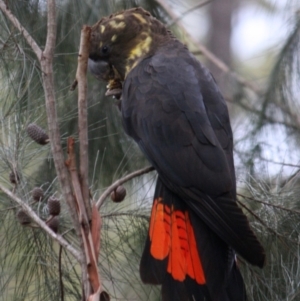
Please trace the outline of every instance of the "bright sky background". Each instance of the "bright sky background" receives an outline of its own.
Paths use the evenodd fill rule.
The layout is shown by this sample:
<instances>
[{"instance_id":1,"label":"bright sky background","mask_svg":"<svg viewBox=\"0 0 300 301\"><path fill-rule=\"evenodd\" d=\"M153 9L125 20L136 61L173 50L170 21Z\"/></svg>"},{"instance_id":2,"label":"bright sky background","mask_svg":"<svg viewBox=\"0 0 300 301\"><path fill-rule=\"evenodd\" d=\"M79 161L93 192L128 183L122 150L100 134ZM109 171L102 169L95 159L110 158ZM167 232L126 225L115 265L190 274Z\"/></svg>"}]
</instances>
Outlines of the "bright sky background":
<instances>
[{"instance_id":1,"label":"bright sky background","mask_svg":"<svg viewBox=\"0 0 300 301\"><path fill-rule=\"evenodd\" d=\"M239 54L241 60L245 59L246 60L271 47L280 44L287 32L288 26L282 15L276 15L268 14L258 7L248 5L241 9L240 9L235 18L234 23L234 29L232 39L232 45L236 54Z\"/></svg>"},{"instance_id":2,"label":"bright sky background","mask_svg":"<svg viewBox=\"0 0 300 301\"><path fill-rule=\"evenodd\" d=\"M260 6L253 0L247 0L241 5L237 11L233 21L232 47L235 55L241 63L251 64L255 62L257 58L262 58L270 52L279 51L291 30L294 24L296 12L300 9L300 0L269 0L270 8L276 8L275 12L266 9ZM299 161L298 152L294 152L291 139L278 129L274 136L274 129L270 129L266 128L262 134L260 140L264 142L264 146L263 156L272 160L280 162L293 162L295 165ZM201 41L204 41L205 35L209 28L209 23L205 12L205 8L202 8L184 17L183 22L186 26L189 32L191 33ZM266 165L267 172L270 176L282 172L289 174L293 172L295 168L287 167L282 168L282 166L270 163ZM181 3L176 6L175 11L184 12L193 5L182 0L177 0ZM244 125L240 132L235 128L235 138L238 138L240 134L244 137L246 129Z\"/></svg>"},{"instance_id":3,"label":"bright sky background","mask_svg":"<svg viewBox=\"0 0 300 301\"><path fill-rule=\"evenodd\" d=\"M233 21L233 26L232 45L234 52L240 56L240 60L247 60L265 50L269 50L270 48L280 46L280 43L284 38L293 22L293 17L298 9L300 9L300 0L269 0L270 5L270 9L274 8L276 12L272 12L258 5L256 1L250 0L246 1L240 6ZM182 21L190 33L202 41L209 26L205 9L207 8L203 7L183 17ZM179 0L173 0L169 3L178 14L186 11L195 4Z\"/></svg>"}]
</instances>

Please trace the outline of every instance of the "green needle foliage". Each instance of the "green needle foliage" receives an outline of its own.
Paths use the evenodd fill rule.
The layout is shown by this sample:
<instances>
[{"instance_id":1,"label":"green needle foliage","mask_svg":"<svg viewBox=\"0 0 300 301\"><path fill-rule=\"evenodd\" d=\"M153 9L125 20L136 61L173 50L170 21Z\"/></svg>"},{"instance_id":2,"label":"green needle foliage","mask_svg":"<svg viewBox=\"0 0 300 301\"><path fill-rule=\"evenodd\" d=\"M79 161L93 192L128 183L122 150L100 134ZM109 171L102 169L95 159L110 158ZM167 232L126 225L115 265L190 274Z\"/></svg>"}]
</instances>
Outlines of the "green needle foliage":
<instances>
[{"instance_id":1,"label":"green needle foliage","mask_svg":"<svg viewBox=\"0 0 300 301\"><path fill-rule=\"evenodd\" d=\"M46 200L53 195L61 199L62 208L59 218L59 232L70 243L79 250L78 241L65 203L61 196L49 145L40 146L29 138L25 128L31 123L35 123L47 132L47 124L41 72L35 56L20 34L0 12L0 83L1 87L0 120L0 181L31 207L44 220L50 218ZM0 231L1 244L0 259L0 300L62 300L81 300L82 289L80 267L73 257L34 224L22 225L17 217L18 206L1 193L0 208L0 220L2 227ZM158 291L141 285L138 272L138 264L145 238L151 200L146 196L148 191L152 189L154 174L131 183L127 188L127 200L120 204L105 204L101 209L103 216L103 226L101 244L100 270L104 286L113 298L146 300L154 294L158 295ZM88 114L89 118L89 165L91 191L96 201L105 187L125 174L144 166L146 162L132 142L122 132L118 109L111 99L104 98L105 85L89 78ZM78 137L77 112L77 92L69 92L76 73L80 31L83 24L93 24L102 16L123 8L137 5L133 2L104 1L99 7L99 1L69 1L57 3L57 42L54 65L57 103L62 142L65 150L68 136ZM39 45L44 45L46 34L46 14L45 1L31 0L26 2L22 1L15 1L9 7ZM41 187L46 195L41 202L34 202L30 193L34 187ZM18 179L17 185L10 182L10 172L16 173Z\"/></svg>"},{"instance_id":2,"label":"green needle foliage","mask_svg":"<svg viewBox=\"0 0 300 301\"><path fill-rule=\"evenodd\" d=\"M298 150L299 124L298 118L299 94L299 41L300 28L299 15L296 15L294 25L270 75L269 85L265 94L259 96L234 81L232 88L239 107L239 116L247 116L243 127L249 129L242 138L236 140L237 171L247 170L246 183L239 185L240 199L255 231L266 248L267 262L263 270L255 269L239 259L247 288L249 300L257 301L282 300L290 301L300 300L300 287L299 245L300 223L298 165L289 173L285 172L284 165L278 174L271 177L267 175L266 161L262 158L263 151L267 146L262 143L260 135L266 128L278 126L294 139L295 150ZM0 182L33 208L38 215L46 221L49 217L46 199L53 195L61 200L62 209L59 218L59 232L70 244L79 249L79 243L65 203L61 196L49 145L40 146L29 138L26 132L27 125L34 122L47 132L47 125L41 72L36 58L20 34L11 24L4 15L0 14ZM33 223L23 226L16 216L20 208L1 192L0 197L0 242L0 301L80 300L82 292L80 267L73 257ZM104 287L109 293L112 300L160 300L159 288L142 285L139 277L138 266L147 232L155 178L154 172L125 184L127 195L125 201L119 204L106 202L101 208L102 224L99 266ZM95 1L67 0L57 2L57 36L54 65L55 75L55 89L61 134L61 140L65 149L68 136L78 137L77 112L77 92L70 92L70 87L75 77L80 33L83 24L93 24L100 18L121 9L140 5L160 19L169 20L165 11L154 1ZM144 166L146 162L135 145L122 132L118 109L113 100L104 97L105 85L88 76L89 84L88 107L89 123L89 182L92 196L96 201L107 186L125 174ZM39 45L44 45L46 34L46 1L30 0L26 1L8 1L9 7ZM34 187L41 187L46 195L41 202L33 202L31 192ZM10 182L10 172L18 176L18 185Z\"/></svg>"}]
</instances>

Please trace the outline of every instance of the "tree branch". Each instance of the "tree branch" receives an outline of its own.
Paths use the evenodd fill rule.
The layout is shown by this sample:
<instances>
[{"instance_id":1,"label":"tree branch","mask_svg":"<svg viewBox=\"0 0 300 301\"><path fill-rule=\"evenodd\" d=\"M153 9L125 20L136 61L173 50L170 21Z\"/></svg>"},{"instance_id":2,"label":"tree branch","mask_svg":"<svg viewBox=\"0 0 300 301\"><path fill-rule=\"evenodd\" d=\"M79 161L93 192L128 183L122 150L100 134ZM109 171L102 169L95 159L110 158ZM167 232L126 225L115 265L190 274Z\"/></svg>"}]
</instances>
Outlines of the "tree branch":
<instances>
[{"instance_id":1,"label":"tree branch","mask_svg":"<svg viewBox=\"0 0 300 301\"><path fill-rule=\"evenodd\" d=\"M279 237L280 237L284 236L282 235L267 225L267 223L263 220L254 212L240 201L238 200L237 199L237 203L247 211L255 218L264 226L272 233Z\"/></svg>"},{"instance_id":2,"label":"tree branch","mask_svg":"<svg viewBox=\"0 0 300 301\"><path fill-rule=\"evenodd\" d=\"M47 37L45 46L44 55L47 56L48 60L53 59L56 41L56 11L55 0L48 0L47 3L47 13L48 11L47 18Z\"/></svg>"},{"instance_id":3,"label":"tree branch","mask_svg":"<svg viewBox=\"0 0 300 301\"><path fill-rule=\"evenodd\" d=\"M32 37L25 28L21 25L19 21L12 13L8 7L3 0L0 0L0 7L1 11L5 14L15 27L16 28L17 28L30 46L36 55L39 60L41 59L42 55L42 51L38 45Z\"/></svg>"},{"instance_id":4,"label":"tree branch","mask_svg":"<svg viewBox=\"0 0 300 301\"><path fill-rule=\"evenodd\" d=\"M20 31L38 57L41 67L45 97L47 119L50 142L55 168L64 198L67 202L76 232L81 246L83 245L83 236L81 236L81 228L77 218L76 207L76 203L72 192L72 188L67 169L64 160L64 155L60 139L61 139L58 122L56 107L56 101L53 70L53 62L56 38L56 13L55 0L47 0L47 35L44 53L42 52L30 35L21 25L2 0L0 0L0 8ZM81 264L84 293L83 299L86 299L90 295L87 266L87 261L84 255L90 255L94 250L92 245L92 249L85 253L83 247L79 256L77 251L76 255ZM37 217L30 207L26 204L23 203L26 212L31 212L30 216ZM88 240L89 244L93 244L90 232L84 237ZM51 230L47 230L47 233L51 233L51 236L57 240L56 234L53 234ZM37 219L38 224L42 223L42 221ZM88 191L88 185L86 184L86 191ZM89 200L89 194L86 199ZM68 249L71 249L68 244Z\"/></svg>"},{"instance_id":5,"label":"tree branch","mask_svg":"<svg viewBox=\"0 0 300 301\"><path fill-rule=\"evenodd\" d=\"M47 39L45 49L41 62L43 80L45 96L50 142L55 166L57 174L63 193L68 205L69 209L81 248L81 254L82 258L81 265L81 269L84 292L84 299L90 294L89 283L87 278L86 253L82 247L84 245L84 241L81 235L81 228L77 216L76 209L76 202L74 198L68 172L64 162L64 156L60 140L60 134L56 109L56 102L53 73L53 60L56 36L56 19L55 0L48 0L47 4L48 8Z\"/></svg>"},{"instance_id":6,"label":"tree branch","mask_svg":"<svg viewBox=\"0 0 300 301\"><path fill-rule=\"evenodd\" d=\"M19 198L8 189L4 187L4 186L0 184L0 190L4 192L4 193L21 207L31 219L45 231L50 237L56 241L62 246L68 250L76 259L79 263L83 260L82 259L79 252L68 243L61 235L57 234L50 229L47 225L33 210L29 205Z\"/></svg>"},{"instance_id":7,"label":"tree branch","mask_svg":"<svg viewBox=\"0 0 300 301\"><path fill-rule=\"evenodd\" d=\"M68 158L66 162L66 166L67 166L69 171L72 183L74 193L77 206L79 223L85 227L88 227L87 217L85 208L83 200L82 193L78 176L76 164L75 151L75 145L74 147L75 142L73 138L69 136L68 141Z\"/></svg>"},{"instance_id":8,"label":"tree branch","mask_svg":"<svg viewBox=\"0 0 300 301\"><path fill-rule=\"evenodd\" d=\"M59 281L60 291L61 301L64 301L64 286L62 276L63 278L62 271L62 246L60 246L59 251Z\"/></svg>"},{"instance_id":9,"label":"tree branch","mask_svg":"<svg viewBox=\"0 0 300 301\"><path fill-rule=\"evenodd\" d=\"M296 209L292 209L275 204L274 204L259 200L255 198L243 195L244 194L237 193L237 195L245 199L251 200L262 204L268 206L285 211L295 214L300 214L300 211Z\"/></svg>"},{"instance_id":10,"label":"tree branch","mask_svg":"<svg viewBox=\"0 0 300 301\"><path fill-rule=\"evenodd\" d=\"M90 197L88 181L88 133L87 110L87 81L86 77L89 52L91 27L84 25L81 31L81 35L79 52L78 61L78 66L76 74L76 79L78 83L78 119L80 151L80 164L79 168L80 174L80 181L83 200L85 204L87 217L89 222L91 219L91 206L89 201Z\"/></svg>"},{"instance_id":11,"label":"tree branch","mask_svg":"<svg viewBox=\"0 0 300 301\"><path fill-rule=\"evenodd\" d=\"M75 152L74 147L74 143L75 143L73 138L68 138L68 156L67 165L71 176L73 187L77 204L78 216L81 227L81 231L83 243L83 249L85 254L86 262L86 266L87 272L89 276L89 280L94 292L97 291L100 286L100 277L97 264L97 258L95 250L94 244L90 227L83 198L82 190L80 184L77 171L76 164Z\"/></svg>"},{"instance_id":12,"label":"tree branch","mask_svg":"<svg viewBox=\"0 0 300 301\"><path fill-rule=\"evenodd\" d=\"M53 73L53 59L55 46L56 34L55 15L55 0L48 0L48 29L46 46L42 57L40 61L41 65L44 89L45 93L46 111L47 115L48 127L50 142L54 163L58 178L64 197L67 202L74 226L78 237L80 237L80 229L75 208L75 203L67 170L65 166L63 150L61 145L59 128L57 116L55 91Z\"/></svg>"},{"instance_id":13,"label":"tree branch","mask_svg":"<svg viewBox=\"0 0 300 301\"><path fill-rule=\"evenodd\" d=\"M128 181L143 174L150 172L154 170L154 167L150 166L147 167L142 169L134 172L120 179L115 182L104 191L96 203L97 209L100 209L103 204L105 200L111 193L113 191L119 186Z\"/></svg>"},{"instance_id":14,"label":"tree branch","mask_svg":"<svg viewBox=\"0 0 300 301\"><path fill-rule=\"evenodd\" d=\"M71 187L66 167L64 165L64 159L63 152L60 141L60 134L57 119L54 83L53 76L53 68L52 64L54 52L56 35L55 4L55 0L48 0L48 30L45 50L43 53L35 41L12 13L4 2L3 0L0 0L0 8L5 15L9 18L12 23L21 33L35 53L41 65L43 79L43 83L45 95L46 109L48 123L48 127L51 147L54 162L57 174L62 190L64 197L68 204L71 215L76 232L80 235L79 224L76 217L76 212L74 206L75 202L71 191Z\"/></svg>"}]
</instances>

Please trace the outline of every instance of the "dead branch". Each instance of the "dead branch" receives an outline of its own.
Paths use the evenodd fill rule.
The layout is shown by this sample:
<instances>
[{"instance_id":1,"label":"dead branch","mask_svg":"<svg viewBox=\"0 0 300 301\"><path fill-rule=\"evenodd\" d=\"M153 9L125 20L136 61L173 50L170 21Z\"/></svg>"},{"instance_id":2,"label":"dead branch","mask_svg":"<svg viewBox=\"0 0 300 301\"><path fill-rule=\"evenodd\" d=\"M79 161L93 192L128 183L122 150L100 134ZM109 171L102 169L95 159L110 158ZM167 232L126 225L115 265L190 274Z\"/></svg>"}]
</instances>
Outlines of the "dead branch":
<instances>
[{"instance_id":1,"label":"dead branch","mask_svg":"<svg viewBox=\"0 0 300 301\"><path fill-rule=\"evenodd\" d=\"M95 253L96 258L98 258L100 250L100 238L102 223L102 218L99 213L97 209L95 202L92 207L92 212L91 227L91 231L93 242Z\"/></svg>"},{"instance_id":2,"label":"dead branch","mask_svg":"<svg viewBox=\"0 0 300 301\"><path fill-rule=\"evenodd\" d=\"M245 199L246 199L263 204L264 205L275 208L281 210L289 212L295 214L300 214L300 211L296 209L292 209L275 204L274 204L259 200L258 199L243 195L239 193L237 193L237 195Z\"/></svg>"},{"instance_id":3,"label":"dead branch","mask_svg":"<svg viewBox=\"0 0 300 301\"><path fill-rule=\"evenodd\" d=\"M56 241L70 252L78 262L82 262L82 259L79 252L66 241L61 235L57 234L50 229L47 225L33 210L29 205L19 198L13 193L2 185L0 183L0 190L4 193L11 199L19 205L33 221L43 229L50 237Z\"/></svg>"},{"instance_id":4,"label":"dead branch","mask_svg":"<svg viewBox=\"0 0 300 301\"><path fill-rule=\"evenodd\" d=\"M74 146L75 143L74 138L69 137L68 140L68 160L65 162L69 170L72 182L77 207L78 217L80 224L81 233L83 244L83 248L86 260L86 264L85 268L87 269L88 279L93 288L93 292L95 292L99 289L100 285L100 277L98 268L97 263L97 259L92 235L86 211L85 204L83 199L83 195L80 183L78 176L76 165L76 160ZM90 295L87 291L85 287L85 291L88 297Z\"/></svg>"},{"instance_id":5,"label":"dead branch","mask_svg":"<svg viewBox=\"0 0 300 301\"><path fill-rule=\"evenodd\" d=\"M88 226L87 221L87 217L85 208L81 189L77 171L75 154L74 145L75 143L74 138L70 137L68 139L68 158L65 163L68 168L70 175L75 196L77 206L79 222L82 225L87 228Z\"/></svg>"},{"instance_id":6,"label":"dead branch","mask_svg":"<svg viewBox=\"0 0 300 301\"><path fill-rule=\"evenodd\" d=\"M62 147L60 141L60 133L57 120L56 103L53 73L53 60L56 36L55 0L48 0L47 2L48 10L47 37L45 50L41 62L43 80L44 86L49 134L51 143L51 147L56 170L59 181L70 211L73 222L81 247L84 245L83 238L81 234L81 228L78 221L75 207L76 203L73 196L71 184L69 178L67 169L64 163L64 157ZM87 254L82 248L82 257L81 268L83 285L85 298L89 295L89 283L87 277L86 259L85 255Z\"/></svg>"},{"instance_id":7,"label":"dead branch","mask_svg":"<svg viewBox=\"0 0 300 301\"><path fill-rule=\"evenodd\" d=\"M25 28L21 25L19 21L12 13L8 7L3 0L0 0L0 7L1 11L5 14L12 23L13 24L15 28L17 28L25 39L36 55L39 60L41 59L42 55L42 51L38 45L32 37Z\"/></svg>"},{"instance_id":8,"label":"dead branch","mask_svg":"<svg viewBox=\"0 0 300 301\"><path fill-rule=\"evenodd\" d=\"M53 158L58 178L65 198L68 204L75 228L78 234L80 233L79 226L76 217L76 212L74 208L74 200L71 191L71 187L66 168L64 164L64 159L63 152L60 141L60 134L57 119L54 83L53 76L53 65L52 67L56 36L56 22L55 17L56 13L54 0L50 0L47 2L48 8L48 12L47 37L45 50L43 53L35 41L12 13L6 5L3 0L0 0L0 8L5 15L9 18L12 23L21 33L35 53L41 65L43 80L43 84L45 93L46 109L47 114L49 135Z\"/></svg>"},{"instance_id":9,"label":"dead branch","mask_svg":"<svg viewBox=\"0 0 300 301\"><path fill-rule=\"evenodd\" d=\"M62 246L60 246L59 251L59 259L58 257L59 261L59 283L60 291L61 301L64 301L64 288L62 276Z\"/></svg>"},{"instance_id":10,"label":"dead branch","mask_svg":"<svg viewBox=\"0 0 300 301\"><path fill-rule=\"evenodd\" d=\"M154 167L150 166L147 167L142 169L134 172L120 179L115 182L104 191L96 203L97 208L100 209L103 204L105 200L111 193L113 191L119 186L128 181L143 174L150 172L154 170Z\"/></svg>"},{"instance_id":11,"label":"dead branch","mask_svg":"<svg viewBox=\"0 0 300 301\"><path fill-rule=\"evenodd\" d=\"M64 163L64 156L60 140L60 134L57 117L56 104L56 100L54 84L53 65L53 61L56 38L56 13L55 0L47 0L47 38L44 52L42 52L28 32L23 28L4 3L3 0L0 0L0 8L3 12L19 30L33 50L36 54L41 66L43 84L45 95L46 110L50 142L54 163L58 179L65 199L68 205L70 214L72 218L74 227L81 245L83 245L80 226L78 221L75 207L76 205L73 195L70 181L67 169ZM84 252L80 257L77 253L82 269L82 275L85 294L89 295L88 287L87 272L84 255L86 254Z\"/></svg>"},{"instance_id":12,"label":"dead branch","mask_svg":"<svg viewBox=\"0 0 300 301\"><path fill-rule=\"evenodd\" d=\"M247 211L256 219L272 233L277 236L280 237L285 237L267 225L266 222L265 222L253 211L241 202L242 201L237 200L237 203Z\"/></svg>"},{"instance_id":13,"label":"dead branch","mask_svg":"<svg viewBox=\"0 0 300 301\"><path fill-rule=\"evenodd\" d=\"M40 61L41 65L43 80L45 95L47 119L48 121L48 128L52 153L55 166L59 182L61 186L65 200L67 201L68 205L76 232L80 234L79 225L76 216L76 212L74 206L75 202L72 193L71 184L69 179L67 170L64 164L64 156L61 144L59 127L57 117L56 102L53 73L53 60L56 36L55 4L55 0L50 0L47 2L48 6L48 19L47 30L48 28L45 50Z\"/></svg>"},{"instance_id":14,"label":"dead branch","mask_svg":"<svg viewBox=\"0 0 300 301\"><path fill-rule=\"evenodd\" d=\"M83 200L85 205L88 221L92 220L91 219L91 205L89 200L90 192L89 194L88 177L88 133L87 110L87 81L86 77L89 51L91 27L84 25L81 32L80 46L78 60L78 66L76 74L76 79L78 83L78 124L79 128L80 156L80 180Z\"/></svg>"},{"instance_id":15,"label":"dead branch","mask_svg":"<svg viewBox=\"0 0 300 301\"><path fill-rule=\"evenodd\" d=\"M48 56L48 60L52 60L54 55L54 51L56 42L56 5L55 0L48 0L47 3L47 37L45 46L44 55Z\"/></svg>"},{"instance_id":16,"label":"dead branch","mask_svg":"<svg viewBox=\"0 0 300 301\"><path fill-rule=\"evenodd\" d=\"M268 159L262 156L260 156L260 159L264 161L279 165L286 166L294 167L299 168L300 168L300 165L290 163L280 162L270 159Z\"/></svg>"}]
</instances>

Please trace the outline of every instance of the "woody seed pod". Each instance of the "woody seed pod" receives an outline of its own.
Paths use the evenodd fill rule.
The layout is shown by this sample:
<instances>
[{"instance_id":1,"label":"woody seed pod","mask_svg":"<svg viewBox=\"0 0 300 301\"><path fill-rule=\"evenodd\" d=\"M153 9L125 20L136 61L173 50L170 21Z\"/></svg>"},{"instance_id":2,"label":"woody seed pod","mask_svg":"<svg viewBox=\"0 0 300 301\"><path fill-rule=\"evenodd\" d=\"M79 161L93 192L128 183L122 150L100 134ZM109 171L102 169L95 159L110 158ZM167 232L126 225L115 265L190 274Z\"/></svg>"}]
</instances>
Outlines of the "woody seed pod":
<instances>
[{"instance_id":1,"label":"woody seed pod","mask_svg":"<svg viewBox=\"0 0 300 301\"><path fill-rule=\"evenodd\" d=\"M44 194L43 190L39 187L35 187L32 191L32 196L35 201L41 201L43 199L44 195Z\"/></svg>"},{"instance_id":2,"label":"woody seed pod","mask_svg":"<svg viewBox=\"0 0 300 301\"><path fill-rule=\"evenodd\" d=\"M52 231L56 233L58 232L59 223L59 219L56 217L54 217L48 221L47 224Z\"/></svg>"},{"instance_id":3,"label":"woody seed pod","mask_svg":"<svg viewBox=\"0 0 300 301\"><path fill-rule=\"evenodd\" d=\"M32 123L27 126L27 132L30 137L36 142L41 145L45 145L45 144L49 143L49 137L43 129L38 126L34 123Z\"/></svg>"},{"instance_id":4,"label":"woody seed pod","mask_svg":"<svg viewBox=\"0 0 300 301\"><path fill-rule=\"evenodd\" d=\"M12 184L18 184L20 180L20 178L17 172L18 171L11 171L9 175L9 179Z\"/></svg>"},{"instance_id":5,"label":"woody seed pod","mask_svg":"<svg viewBox=\"0 0 300 301\"><path fill-rule=\"evenodd\" d=\"M110 297L108 293L106 291L102 291L100 294L100 301L110 301Z\"/></svg>"},{"instance_id":6,"label":"woody seed pod","mask_svg":"<svg viewBox=\"0 0 300 301\"><path fill-rule=\"evenodd\" d=\"M124 186L121 185L119 186L112 192L110 196L112 201L118 203L123 201L126 195L126 188L125 190Z\"/></svg>"},{"instance_id":7,"label":"woody seed pod","mask_svg":"<svg viewBox=\"0 0 300 301\"><path fill-rule=\"evenodd\" d=\"M61 207L60 206L60 201L54 197L51 197L48 199L47 206L48 204L49 214L54 216L59 215Z\"/></svg>"},{"instance_id":8,"label":"woody seed pod","mask_svg":"<svg viewBox=\"0 0 300 301\"><path fill-rule=\"evenodd\" d=\"M16 216L21 225L29 225L31 223L31 219L26 213L26 212L21 209L17 212Z\"/></svg>"}]
</instances>

